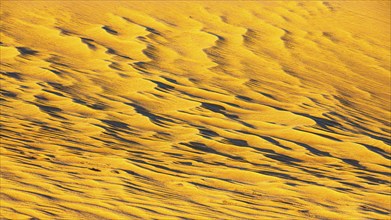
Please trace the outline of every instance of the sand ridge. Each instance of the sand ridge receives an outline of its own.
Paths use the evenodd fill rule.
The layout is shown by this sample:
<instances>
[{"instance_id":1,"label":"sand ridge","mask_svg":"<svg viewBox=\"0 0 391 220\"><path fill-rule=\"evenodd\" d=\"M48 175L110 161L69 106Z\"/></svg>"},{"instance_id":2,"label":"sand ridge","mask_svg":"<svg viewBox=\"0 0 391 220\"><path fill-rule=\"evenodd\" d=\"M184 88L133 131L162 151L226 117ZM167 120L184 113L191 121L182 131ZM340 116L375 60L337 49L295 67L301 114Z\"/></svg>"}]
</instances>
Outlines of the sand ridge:
<instances>
[{"instance_id":1,"label":"sand ridge","mask_svg":"<svg viewBox=\"0 0 391 220\"><path fill-rule=\"evenodd\" d=\"M351 2L329 1L228 1L163 2L101 1L1 1L1 139L0 143L1 181L1 219L388 219L391 210L390 193L390 32L389 1L361 1Z\"/></svg>"}]
</instances>

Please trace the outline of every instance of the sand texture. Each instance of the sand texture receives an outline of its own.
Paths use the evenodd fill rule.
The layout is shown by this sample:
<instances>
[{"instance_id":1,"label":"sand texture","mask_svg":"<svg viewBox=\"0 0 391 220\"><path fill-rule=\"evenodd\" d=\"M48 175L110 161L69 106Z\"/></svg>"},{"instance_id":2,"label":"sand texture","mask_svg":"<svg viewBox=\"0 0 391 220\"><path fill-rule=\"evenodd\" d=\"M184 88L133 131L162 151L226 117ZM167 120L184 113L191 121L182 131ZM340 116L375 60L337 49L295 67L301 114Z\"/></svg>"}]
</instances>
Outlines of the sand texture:
<instances>
[{"instance_id":1,"label":"sand texture","mask_svg":"<svg viewBox=\"0 0 391 220\"><path fill-rule=\"evenodd\" d=\"M390 219L391 204L390 171L390 116L390 1L149 1L7 1L1 0L1 20L0 159L1 163L0 220L92 219L195 219L257 220L270 219Z\"/></svg>"}]
</instances>

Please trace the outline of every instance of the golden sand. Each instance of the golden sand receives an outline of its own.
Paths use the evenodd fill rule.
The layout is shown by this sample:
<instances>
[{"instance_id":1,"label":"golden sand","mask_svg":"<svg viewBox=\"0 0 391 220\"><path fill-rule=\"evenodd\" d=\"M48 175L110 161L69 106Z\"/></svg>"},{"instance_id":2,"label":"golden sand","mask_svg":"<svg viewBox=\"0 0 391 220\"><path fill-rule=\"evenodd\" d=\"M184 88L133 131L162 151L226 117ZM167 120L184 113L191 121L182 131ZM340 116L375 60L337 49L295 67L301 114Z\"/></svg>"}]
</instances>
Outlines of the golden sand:
<instances>
[{"instance_id":1,"label":"golden sand","mask_svg":"<svg viewBox=\"0 0 391 220\"><path fill-rule=\"evenodd\" d=\"M234 219L390 219L391 202L390 173L390 88L390 1L232 1L226 2L160 1L1 1L1 178L0 219Z\"/></svg>"}]
</instances>

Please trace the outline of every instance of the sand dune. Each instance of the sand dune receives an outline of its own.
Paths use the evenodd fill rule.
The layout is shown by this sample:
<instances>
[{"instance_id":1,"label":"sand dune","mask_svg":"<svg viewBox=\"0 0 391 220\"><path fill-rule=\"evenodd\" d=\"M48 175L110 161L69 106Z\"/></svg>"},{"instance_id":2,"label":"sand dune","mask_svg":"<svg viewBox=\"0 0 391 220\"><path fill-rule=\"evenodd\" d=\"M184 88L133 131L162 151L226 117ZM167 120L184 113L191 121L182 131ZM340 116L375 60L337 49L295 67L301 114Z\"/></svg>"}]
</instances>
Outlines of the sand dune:
<instances>
[{"instance_id":1,"label":"sand dune","mask_svg":"<svg viewBox=\"0 0 391 220\"><path fill-rule=\"evenodd\" d=\"M202 2L150 1L1 1L1 178L0 219L352 219L389 219L391 210L390 187L390 108L390 1L256 1Z\"/></svg>"}]
</instances>

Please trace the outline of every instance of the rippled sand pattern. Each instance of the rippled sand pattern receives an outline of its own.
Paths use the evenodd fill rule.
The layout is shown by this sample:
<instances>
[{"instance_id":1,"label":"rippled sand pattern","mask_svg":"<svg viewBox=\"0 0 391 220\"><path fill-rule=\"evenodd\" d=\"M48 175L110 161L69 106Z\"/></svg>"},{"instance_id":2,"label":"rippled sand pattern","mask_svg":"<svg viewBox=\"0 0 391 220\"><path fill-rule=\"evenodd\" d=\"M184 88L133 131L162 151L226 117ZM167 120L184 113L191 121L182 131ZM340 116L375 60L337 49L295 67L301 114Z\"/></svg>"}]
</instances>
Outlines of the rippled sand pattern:
<instances>
[{"instance_id":1,"label":"rippled sand pattern","mask_svg":"<svg viewBox=\"0 0 391 220\"><path fill-rule=\"evenodd\" d=\"M54 1L1 1L1 219L197 219L389 219L391 206L390 175L390 1L301 1L228 2Z\"/></svg>"}]
</instances>

